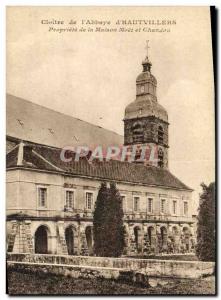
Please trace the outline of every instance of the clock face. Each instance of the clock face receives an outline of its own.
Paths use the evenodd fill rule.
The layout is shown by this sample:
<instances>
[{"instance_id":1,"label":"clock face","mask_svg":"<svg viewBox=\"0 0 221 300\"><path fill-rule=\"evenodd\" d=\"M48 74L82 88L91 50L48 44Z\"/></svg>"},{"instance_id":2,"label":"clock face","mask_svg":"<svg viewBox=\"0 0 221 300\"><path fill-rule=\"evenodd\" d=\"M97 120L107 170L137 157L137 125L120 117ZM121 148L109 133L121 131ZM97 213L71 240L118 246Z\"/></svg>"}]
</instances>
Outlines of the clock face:
<instances>
[{"instance_id":1,"label":"clock face","mask_svg":"<svg viewBox=\"0 0 221 300\"><path fill-rule=\"evenodd\" d=\"M141 93L144 93L144 85L141 85Z\"/></svg>"}]
</instances>

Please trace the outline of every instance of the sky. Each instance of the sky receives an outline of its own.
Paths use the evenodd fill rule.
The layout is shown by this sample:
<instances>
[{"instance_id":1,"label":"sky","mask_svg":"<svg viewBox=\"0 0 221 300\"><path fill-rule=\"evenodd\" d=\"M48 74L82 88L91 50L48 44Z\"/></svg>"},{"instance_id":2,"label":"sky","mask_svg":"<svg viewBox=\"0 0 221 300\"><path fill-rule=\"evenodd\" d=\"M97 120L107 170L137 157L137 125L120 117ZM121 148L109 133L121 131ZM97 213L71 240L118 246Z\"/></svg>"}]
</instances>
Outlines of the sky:
<instances>
[{"instance_id":1,"label":"sky","mask_svg":"<svg viewBox=\"0 0 221 300\"><path fill-rule=\"evenodd\" d=\"M125 107L136 98L136 78L142 70L141 62L146 56L145 42L149 39L149 58L152 63L152 73L157 79L157 93L158 101L167 110L169 117L169 168L171 172L189 186L194 189L193 198L196 205L200 189L200 182L207 184L214 180L214 93L209 9L205 7L133 7L129 8L121 7L116 8L50 7L8 7L7 12L7 92L14 95L106 128L123 135L123 120ZM122 26L116 25L116 20L175 20L176 24L172 25L128 25ZM60 32L49 31L49 27L58 28L70 28L68 23L71 19L78 24L71 26L77 27L78 32ZM111 21L111 25L85 25L86 31L80 32L82 20L99 21ZM96 27L109 28L117 28L118 32L88 32L89 27L95 30ZM64 25L42 25L40 20L59 21L65 21ZM144 27L154 29L166 29L170 32L146 32ZM120 27L129 30L128 32L119 32Z\"/></svg>"}]
</instances>

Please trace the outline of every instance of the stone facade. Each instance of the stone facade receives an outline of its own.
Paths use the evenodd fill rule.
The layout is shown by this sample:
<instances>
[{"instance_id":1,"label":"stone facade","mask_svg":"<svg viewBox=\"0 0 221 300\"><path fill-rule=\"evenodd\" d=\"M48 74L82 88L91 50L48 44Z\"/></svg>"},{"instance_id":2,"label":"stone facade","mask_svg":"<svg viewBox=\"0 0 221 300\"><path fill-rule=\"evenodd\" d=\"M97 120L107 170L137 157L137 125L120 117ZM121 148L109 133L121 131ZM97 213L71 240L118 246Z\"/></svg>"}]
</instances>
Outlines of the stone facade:
<instances>
[{"instance_id":1,"label":"stone facade","mask_svg":"<svg viewBox=\"0 0 221 300\"><path fill-rule=\"evenodd\" d=\"M49 253L60 254L93 255L93 209L101 182L99 180L53 174L30 170L10 170L7 174L7 231L8 251L22 253ZM118 188L123 198L124 219L125 227L125 240L126 246L124 255L148 255L156 253L188 253L194 251L195 239L195 221L192 217L191 191L174 189L117 183ZM67 210L66 205L66 193L69 190L74 192L74 208ZM47 192L47 199L44 207L39 207L39 191L43 187ZM90 208L87 207L87 193L92 194L92 203ZM184 205L188 205L188 211L184 211ZM162 212L162 199L164 203L164 209ZM135 203L138 199L138 205L135 209ZM174 209L174 200L176 204L176 213ZM150 199L152 207L148 207ZM36 245L40 240L41 246Z\"/></svg>"}]
</instances>

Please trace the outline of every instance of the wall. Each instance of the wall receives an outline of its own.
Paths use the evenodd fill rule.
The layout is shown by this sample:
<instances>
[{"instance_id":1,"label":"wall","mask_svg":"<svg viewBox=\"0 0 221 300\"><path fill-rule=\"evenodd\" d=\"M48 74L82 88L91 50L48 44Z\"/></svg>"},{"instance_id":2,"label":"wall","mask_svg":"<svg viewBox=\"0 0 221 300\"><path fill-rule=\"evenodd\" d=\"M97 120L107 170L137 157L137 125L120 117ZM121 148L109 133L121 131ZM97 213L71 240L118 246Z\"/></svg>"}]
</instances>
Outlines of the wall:
<instances>
[{"instance_id":1,"label":"wall","mask_svg":"<svg viewBox=\"0 0 221 300\"><path fill-rule=\"evenodd\" d=\"M7 212L12 211L18 211L19 207L20 207L19 202L20 187L19 170L11 170L6 172L6 197L7 201L6 202L6 206ZM22 203L21 206L24 206Z\"/></svg>"},{"instance_id":2,"label":"wall","mask_svg":"<svg viewBox=\"0 0 221 300\"><path fill-rule=\"evenodd\" d=\"M31 263L57 265L69 266L72 265L72 266L108 268L111 269L115 268L130 271L137 271L142 272L146 275L154 277L162 277L185 278L198 278L202 276L209 275L213 274L215 265L215 262L185 261L162 260L150 259L142 259L120 258L91 257L79 256L63 256L41 255L19 254L10 254L7 258L7 262L14 262L12 261Z\"/></svg>"},{"instance_id":3,"label":"wall","mask_svg":"<svg viewBox=\"0 0 221 300\"><path fill-rule=\"evenodd\" d=\"M39 172L27 170L11 171L7 171L7 214L17 213L21 211L29 215L36 216L64 216L69 214L64 212L65 198L65 189L64 185L69 186L75 191L75 213L83 212L87 213L85 203L85 195L86 191L90 191L94 193L94 202L95 202L101 181L94 179L65 176L43 172ZM133 196L140 196L140 208L137 217L139 217L140 213L147 214L147 197L153 197L153 213L148 213L148 215L167 216L169 215L173 220L182 221L192 221L192 207L191 192L166 188L152 187L130 184L117 183L117 186L121 194L126 196L125 213L129 215L133 214ZM38 208L37 189L38 185L42 185L48 188L47 205L47 209L42 209ZM160 198L166 199L166 212L162 215L160 212ZM172 215L172 200L177 199L177 217ZM188 203L189 208L187 217L183 215L183 202L185 199Z\"/></svg>"}]
</instances>

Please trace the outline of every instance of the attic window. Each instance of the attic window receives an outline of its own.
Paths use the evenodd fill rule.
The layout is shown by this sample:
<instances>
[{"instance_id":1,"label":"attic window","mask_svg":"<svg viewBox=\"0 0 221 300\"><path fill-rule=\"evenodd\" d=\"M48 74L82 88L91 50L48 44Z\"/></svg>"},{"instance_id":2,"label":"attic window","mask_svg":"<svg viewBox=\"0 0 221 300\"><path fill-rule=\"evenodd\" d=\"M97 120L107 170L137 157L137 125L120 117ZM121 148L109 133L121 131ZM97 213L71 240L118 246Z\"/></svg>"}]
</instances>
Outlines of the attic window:
<instances>
[{"instance_id":1,"label":"attic window","mask_svg":"<svg viewBox=\"0 0 221 300\"><path fill-rule=\"evenodd\" d=\"M54 134L54 130L50 128L48 128L49 132L52 134Z\"/></svg>"},{"instance_id":2,"label":"attic window","mask_svg":"<svg viewBox=\"0 0 221 300\"><path fill-rule=\"evenodd\" d=\"M22 126L24 125L23 121L19 119L17 119L18 123Z\"/></svg>"},{"instance_id":3,"label":"attic window","mask_svg":"<svg viewBox=\"0 0 221 300\"><path fill-rule=\"evenodd\" d=\"M79 140L74 134L73 139L75 139L76 141L80 141Z\"/></svg>"}]
</instances>

